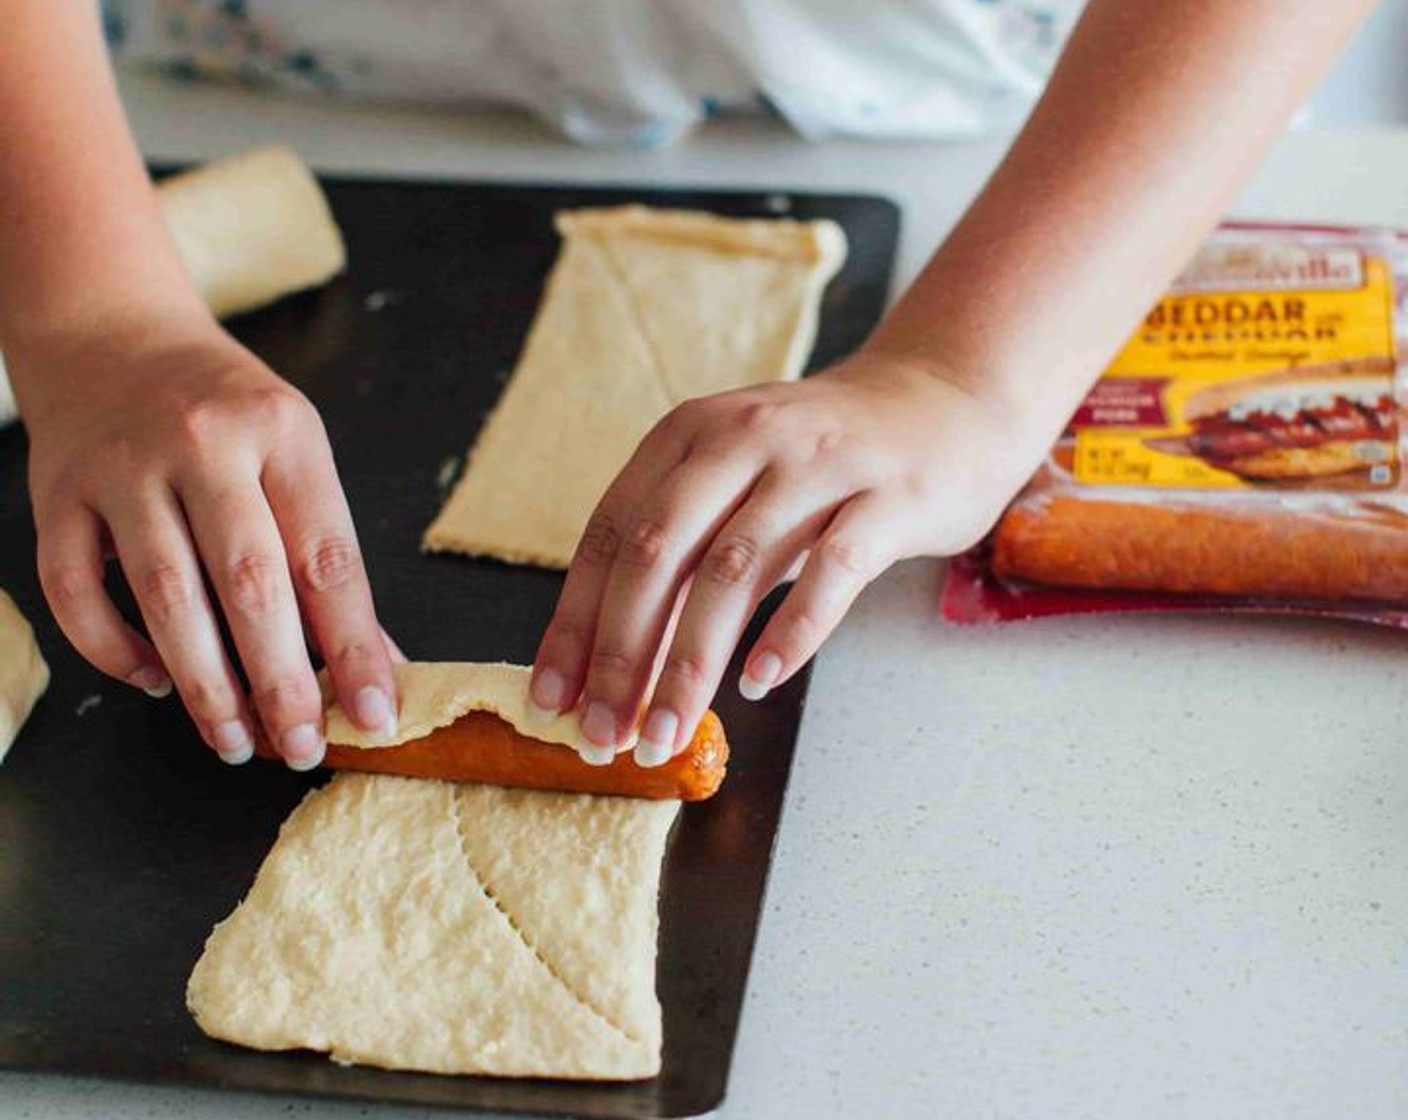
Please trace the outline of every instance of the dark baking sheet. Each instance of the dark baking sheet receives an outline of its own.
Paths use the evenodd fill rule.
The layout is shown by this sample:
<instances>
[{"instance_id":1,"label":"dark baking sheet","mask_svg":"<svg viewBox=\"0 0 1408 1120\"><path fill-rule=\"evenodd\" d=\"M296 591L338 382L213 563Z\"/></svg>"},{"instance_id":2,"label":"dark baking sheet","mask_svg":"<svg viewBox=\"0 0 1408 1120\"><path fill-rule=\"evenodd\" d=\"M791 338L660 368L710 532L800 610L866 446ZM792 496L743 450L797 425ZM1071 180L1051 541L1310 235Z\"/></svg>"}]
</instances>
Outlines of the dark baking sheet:
<instances>
[{"instance_id":1,"label":"dark baking sheet","mask_svg":"<svg viewBox=\"0 0 1408 1120\"><path fill-rule=\"evenodd\" d=\"M55 679L0 772L0 1067L156 1082L494 1111L603 1117L691 1116L714 1109L722 1099L805 689L799 678L757 706L740 703L730 682L716 702L734 745L730 778L718 798L686 809L670 844L663 875L658 985L664 1012L664 1071L653 1081L622 1085L460 1078L342 1068L309 1053L263 1054L208 1040L184 1009L184 983L209 931L243 897L283 818L321 775L300 776L266 763L228 770L200 745L175 701L154 702L99 675L71 652L44 606L33 569L33 534L24 482L25 439L14 427L0 434L0 581L35 624ZM332 180L327 189L349 245L350 272L333 284L234 323L235 333L310 395L323 412L359 528L383 621L413 659L530 660L561 580L555 573L418 553L416 541L442 499L436 480L448 458L462 456L514 363L556 250L551 215L561 208L635 201L733 214L834 218L847 232L851 254L826 293L813 369L845 355L862 341L882 312L898 229L897 209L882 199L846 196L514 187Z\"/></svg>"}]
</instances>

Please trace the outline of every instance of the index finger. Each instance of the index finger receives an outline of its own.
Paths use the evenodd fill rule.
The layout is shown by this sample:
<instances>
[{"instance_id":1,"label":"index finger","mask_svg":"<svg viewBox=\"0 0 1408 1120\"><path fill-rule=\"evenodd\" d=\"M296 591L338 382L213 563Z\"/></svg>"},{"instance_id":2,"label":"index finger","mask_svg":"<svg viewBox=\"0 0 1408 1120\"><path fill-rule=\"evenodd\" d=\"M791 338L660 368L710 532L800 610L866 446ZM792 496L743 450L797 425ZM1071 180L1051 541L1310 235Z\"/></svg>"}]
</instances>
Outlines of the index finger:
<instances>
[{"instance_id":1,"label":"index finger","mask_svg":"<svg viewBox=\"0 0 1408 1120\"><path fill-rule=\"evenodd\" d=\"M374 608L372 595L352 518L326 440L319 439L303 446L277 449L267 460L261 480L283 540L295 588L341 705L363 729L391 738L397 727L398 703L389 650Z\"/></svg>"},{"instance_id":2,"label":"index finger","mask_svg":"<svg viewBox=\"0 0 1408 1120\"><path fill-rule=\"evenodd\" d=\"M562 589L536 655L530 689L530 701L539 718L548 719L575 706L586 681L596 633L597 614L614 563L621 547L632 513L663 477L683 456L681 444L671 436L664 421L638 447L629 461L609 486L588 521L568 569ZM582 757L597 764L608 764L615 753L611 747L586 748Z\"/></svg>"}]
</instances>

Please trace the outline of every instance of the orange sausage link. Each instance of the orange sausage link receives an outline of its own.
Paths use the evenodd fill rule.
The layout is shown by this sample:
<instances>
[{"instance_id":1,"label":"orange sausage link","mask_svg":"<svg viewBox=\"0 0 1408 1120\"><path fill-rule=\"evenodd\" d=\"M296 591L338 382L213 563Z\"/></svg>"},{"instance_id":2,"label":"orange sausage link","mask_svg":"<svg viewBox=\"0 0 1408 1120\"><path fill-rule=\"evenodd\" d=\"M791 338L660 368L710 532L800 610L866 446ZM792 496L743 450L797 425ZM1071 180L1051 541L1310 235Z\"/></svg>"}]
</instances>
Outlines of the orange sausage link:
<instances>
[{"instance_id":1,"label":"orange sausage link","mask_svg":"<svg viewBox=\"0 0 1408 1120\"><path fill-rule=\"evenodd\" d=\"M1348 599L1393 603L1408 600L1408 518L1388 508L1360 503L1344 514L1251 509L1227 510L1052 496L1039 503L1018 503L1005 515L994 534L993 571L1001 578L1101 589L1126 589L1330 601Z\"/></svg>"},{"instance_id":2,"label":"orange sausage link","mask_svg":"<svg viewBox=\"0 0 1408 1120\"><path fill-rule=\"evenodd\" d=\"M474 711L422 738L392 747L362 748L329 743L324 764L333 769L395 774L403 776L475 782L512 787L658 799L703 800L715 794L724 779L729 750L721 721L713 711L706 712L685 750L660 767L644 768L637 766L630 752L619 754L610 766L589 766L569 747L528 738L493 713ZM274 752L261 741L259 752L269 758Z\"/></svg>"}]
</instances>

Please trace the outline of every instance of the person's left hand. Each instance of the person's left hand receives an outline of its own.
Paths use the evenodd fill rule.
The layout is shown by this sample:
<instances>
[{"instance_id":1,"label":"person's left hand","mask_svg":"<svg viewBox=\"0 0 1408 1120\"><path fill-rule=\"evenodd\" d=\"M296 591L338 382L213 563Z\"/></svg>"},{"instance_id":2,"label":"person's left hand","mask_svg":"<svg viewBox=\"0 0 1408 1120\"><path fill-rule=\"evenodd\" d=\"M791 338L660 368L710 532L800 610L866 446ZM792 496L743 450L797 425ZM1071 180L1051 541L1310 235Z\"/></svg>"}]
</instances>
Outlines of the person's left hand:
<instances>
[{"instance_id":1,"label":"person's left hand","mask_svg":"<svg viewBox=\"0 0 1408 1120\"><path fill-rule=\"evenodd\" d=\"M760 601L801 564L798 580L751 650L739 688L748 699L758 699L797 672L833 630L863 587L899 558L956 553L979 540L1035 464L1033 448L1012 446L1001 410L943 371L866 352L807 381L753 387L687 402L659 422L603 497L585 530L536 658L530 696L541 717L580 707L588 762L606 764L630 737L658 664L660 670L634 753L642 765L659 765L685 746L713 696L743 630Z\"/></svg>"}]
</instances>

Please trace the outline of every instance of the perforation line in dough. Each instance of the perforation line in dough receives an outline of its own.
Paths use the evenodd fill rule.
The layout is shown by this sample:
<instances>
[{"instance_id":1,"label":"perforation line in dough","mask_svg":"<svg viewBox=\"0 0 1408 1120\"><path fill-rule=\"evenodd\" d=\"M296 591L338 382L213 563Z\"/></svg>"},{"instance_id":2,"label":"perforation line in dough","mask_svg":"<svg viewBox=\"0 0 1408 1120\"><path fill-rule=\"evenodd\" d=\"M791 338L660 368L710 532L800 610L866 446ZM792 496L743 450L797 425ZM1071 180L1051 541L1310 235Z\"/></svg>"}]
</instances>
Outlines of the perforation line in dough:
<instances>
[{"instance_id":1,"label":"perforation line in dough","mask_svg":"<svg viewBox=\"0 0 1408 1120\"><path fill-rule=\"evenodd\" d=\"M671 387L660 352L646 326L644 318L631 292L624 270L606 239L601 237L594 237L590 240L600 254L627 309L630 320L649 357L652 376L664 399L665 410L673 409L684 398Z\"/></svg>"},{"instance_id":2,"label":"perforation line in dough","mask_svg":"<svg viewBox=\"0 0 1408 1120\"><path fill-rule=\"evenodd\" d=\"M615 1021L593 1004L591 1000L576 990L547 958L507 908L470 857L466 835L467 823L462 810L460 792L452 787L448 792L451 803L450 813L455 826L467 872L522 944L539 964L570 997L603 1024L632 1043L641 1043L641 1039Z\"/></svg>"}]
</instances>

